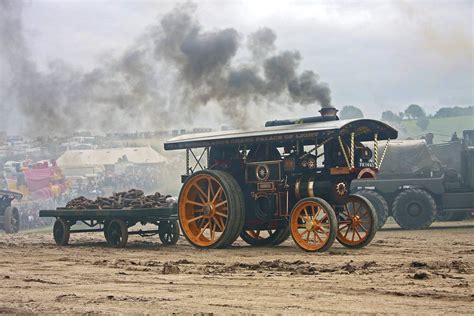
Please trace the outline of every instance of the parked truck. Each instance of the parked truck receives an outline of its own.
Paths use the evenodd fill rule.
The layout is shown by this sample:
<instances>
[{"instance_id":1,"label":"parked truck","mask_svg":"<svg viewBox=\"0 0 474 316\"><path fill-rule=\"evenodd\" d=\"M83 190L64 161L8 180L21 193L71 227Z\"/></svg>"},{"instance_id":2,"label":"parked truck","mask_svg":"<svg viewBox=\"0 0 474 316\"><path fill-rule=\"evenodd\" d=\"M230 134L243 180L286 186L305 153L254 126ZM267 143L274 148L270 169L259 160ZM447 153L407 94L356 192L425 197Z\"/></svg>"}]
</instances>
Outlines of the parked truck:
<instances>
[{"instance_id":1,"label":"parked truck","mask_svg":"<svg viewBox=\"0 0 474 316\"><path fill-rule=\"evenodd\" d=\"M392 216L403 229L424 229L430 226L437 218L443 220L461 220L474 210L474 130L464 130L462 140L455 137L449 142L438 144L427 145L424 140L399 140L391 143L382 168L375 179L360 179L352 182L351 187L352 192L356 192L370 200L378 212L378 226L382 227L389 216Z\"/></svg>"}]
</instances>

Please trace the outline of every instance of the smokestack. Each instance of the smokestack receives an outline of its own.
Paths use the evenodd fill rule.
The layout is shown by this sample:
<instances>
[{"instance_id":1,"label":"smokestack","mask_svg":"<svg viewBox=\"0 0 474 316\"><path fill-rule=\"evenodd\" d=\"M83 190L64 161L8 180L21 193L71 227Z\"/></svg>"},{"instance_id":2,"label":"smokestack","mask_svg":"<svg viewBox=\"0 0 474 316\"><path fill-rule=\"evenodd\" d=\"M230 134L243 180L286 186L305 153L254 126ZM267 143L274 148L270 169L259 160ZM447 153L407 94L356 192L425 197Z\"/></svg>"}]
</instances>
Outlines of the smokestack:
<instances>
[{"instance_id":1,"label":"smokestack","mask_svg":"<svg viewBox=\"0 0 474 316\"><path fill-rule=\"evenodd\" d=\"M325 107L323 108L319 111L322 117L337 117L337 113L338 111L335 107L331 106L329 107Z\"/></svg>"}]
</instances>

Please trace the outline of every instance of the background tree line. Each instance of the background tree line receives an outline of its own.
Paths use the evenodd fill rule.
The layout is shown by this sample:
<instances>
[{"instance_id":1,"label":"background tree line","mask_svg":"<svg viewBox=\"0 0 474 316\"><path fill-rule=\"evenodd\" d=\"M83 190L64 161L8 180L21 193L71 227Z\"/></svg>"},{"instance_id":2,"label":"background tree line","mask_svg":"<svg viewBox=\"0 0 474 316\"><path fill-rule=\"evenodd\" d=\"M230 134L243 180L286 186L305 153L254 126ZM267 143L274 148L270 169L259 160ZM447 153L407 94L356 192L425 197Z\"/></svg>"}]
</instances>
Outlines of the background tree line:
<instances>
[{"instance_id":1,"label":"background tree line","mask_svg":"<svg viewBox=\"0 0 474 316\"><path fill-rule=\"evenodd\" d=\"M440 118L466 116L474 116L474 106L462 107L457 106L451 107L442 107L434 115L427 115L423 108L419 105L415 104L411 104L402 112L396 113L390 110L382 112L381 119L383 121L395 123L399 123L403 120L416 120L416 125L423 131L427 129L430 122L429 118ZM342 119L348 119L363 118L364 116L363 112L354 105L343 106L338 116Z\"/></svg>"}]
</instances>

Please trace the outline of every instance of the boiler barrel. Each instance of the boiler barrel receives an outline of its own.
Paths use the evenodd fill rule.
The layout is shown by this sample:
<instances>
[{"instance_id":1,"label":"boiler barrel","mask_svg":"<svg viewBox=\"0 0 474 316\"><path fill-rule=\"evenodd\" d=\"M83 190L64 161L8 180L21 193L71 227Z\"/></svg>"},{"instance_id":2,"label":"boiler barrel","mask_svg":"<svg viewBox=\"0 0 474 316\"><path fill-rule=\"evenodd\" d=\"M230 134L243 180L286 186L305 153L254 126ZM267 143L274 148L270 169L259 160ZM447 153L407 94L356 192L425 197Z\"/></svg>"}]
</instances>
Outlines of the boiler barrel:
<instances>
[{"instance_id":1,"label":"boiler barrel","mask_svg":"<svg viewBox=\"0 0 474 316\"><path fill-rule=\"evenodd\" d=\"M265 123L265 127L278 126L290 125L308 123L314 123L321 122L338 120L338 116L315 116L313 117L307 117L298 119L276 120L272 121L268 121Z\"/></svg>"}]
</instances>

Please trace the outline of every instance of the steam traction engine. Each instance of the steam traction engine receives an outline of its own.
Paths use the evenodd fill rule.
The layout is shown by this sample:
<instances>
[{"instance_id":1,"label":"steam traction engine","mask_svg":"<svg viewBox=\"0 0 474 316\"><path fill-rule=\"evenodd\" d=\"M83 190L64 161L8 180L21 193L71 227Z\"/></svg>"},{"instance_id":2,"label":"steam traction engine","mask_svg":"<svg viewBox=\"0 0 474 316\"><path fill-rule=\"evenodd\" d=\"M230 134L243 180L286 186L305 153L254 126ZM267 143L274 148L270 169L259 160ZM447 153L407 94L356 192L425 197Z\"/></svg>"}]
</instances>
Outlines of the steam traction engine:
<instances>
[{"instance_id":1,"label":"steam traction engine","mask_svg":"<svg viewBox=\"0 0 474 316\"><path fill-rule=\"evenodd\" d=\"M239 236L250 245L278 245L291 235L298 246L307 251L327 251L336 239L346 247L359 248L368 245L376 233L377 215L372 205L365 197L348 194L351 181L357 178L374 177L388 145L388 140L397 137L397 131L382 122L367 119L351 120L339 120L333 107L320 110L322 115L298 120L268 121L264 129L249 131L232 131L180 136L165 143L165 150L186 149L186 174L182 176L183 185L179 198L179 219L182 231L189 242L198 248L225 248L232 244ZM362 141L375 141L374 151L362 145ZM378 140L387 140L386 147L379 150Z\"/></svg>"}]
</instances>

